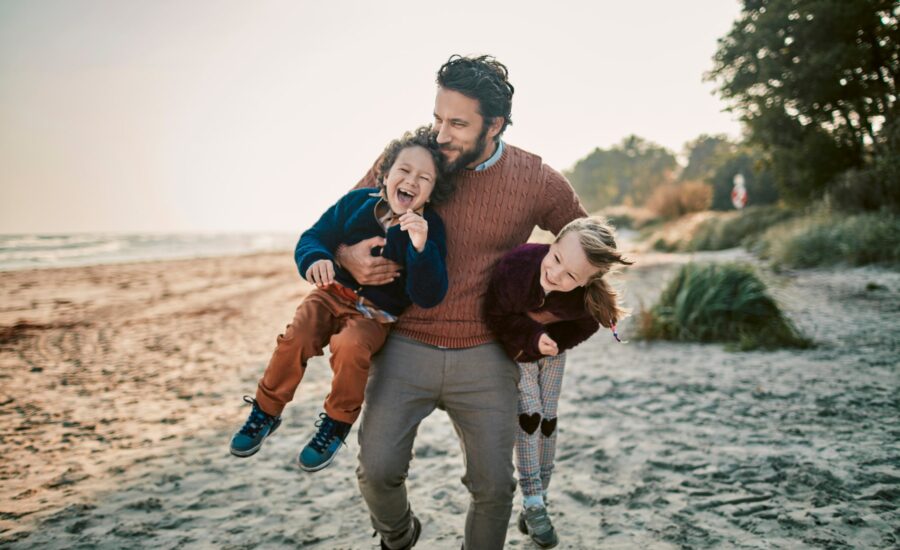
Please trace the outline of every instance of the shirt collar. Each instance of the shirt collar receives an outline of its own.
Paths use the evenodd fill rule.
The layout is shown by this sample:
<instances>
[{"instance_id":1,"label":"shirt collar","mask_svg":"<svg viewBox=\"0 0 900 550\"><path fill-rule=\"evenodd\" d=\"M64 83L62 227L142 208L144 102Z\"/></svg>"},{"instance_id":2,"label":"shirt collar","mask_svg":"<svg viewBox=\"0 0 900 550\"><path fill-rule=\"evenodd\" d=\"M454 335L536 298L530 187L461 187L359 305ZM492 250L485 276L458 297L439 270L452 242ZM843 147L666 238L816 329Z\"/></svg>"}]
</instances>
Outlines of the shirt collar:
<instances>
[{"instance_id":1,"label":"shirt collar","mask_svg":"<svg viewBox=\"0 0 900 550\"><path fill-rule=\"evenodd\" d=\"M504 144L502 140L498 140L498 144L494 153L490 158L485 161L474 168L473 171L482 171L487 169L498 162L502 155L504 147Z\"/></svg>"}]
</instances>

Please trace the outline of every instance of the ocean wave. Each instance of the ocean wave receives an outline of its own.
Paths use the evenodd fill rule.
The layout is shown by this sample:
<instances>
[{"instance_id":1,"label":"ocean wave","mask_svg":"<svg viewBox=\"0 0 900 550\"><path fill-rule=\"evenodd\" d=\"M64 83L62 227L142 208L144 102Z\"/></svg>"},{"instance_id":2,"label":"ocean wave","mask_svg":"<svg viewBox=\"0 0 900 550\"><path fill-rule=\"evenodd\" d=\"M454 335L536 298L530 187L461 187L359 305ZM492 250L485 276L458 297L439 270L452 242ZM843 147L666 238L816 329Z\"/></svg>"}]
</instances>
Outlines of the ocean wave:
<instances>
[{"instance_id":1,"label":"ocean wave","mask_svg":"<svg viewBox=\"0 0 900 550\"><path fill-rule=\"evenodd\" d=\"M260 233L230 234L95 234L47 235L30 234L16 235L0 235L0 271L31 268L80 266L98 264L242 254L267 251L290 250L296 242L296 235L277 233Z\"/></svg>"}]
</instances>

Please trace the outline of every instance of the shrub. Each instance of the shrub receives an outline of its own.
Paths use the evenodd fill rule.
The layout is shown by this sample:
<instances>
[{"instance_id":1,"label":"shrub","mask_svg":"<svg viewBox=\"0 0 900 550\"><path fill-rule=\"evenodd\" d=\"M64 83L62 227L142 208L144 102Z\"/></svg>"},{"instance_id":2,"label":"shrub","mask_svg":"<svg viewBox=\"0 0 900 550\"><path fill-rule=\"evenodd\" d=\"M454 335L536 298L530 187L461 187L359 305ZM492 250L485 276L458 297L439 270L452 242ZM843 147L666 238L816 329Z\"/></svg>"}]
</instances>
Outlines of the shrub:
<instances>
[{"instance_id":1,"label":"shrub","mask_svg":"<svg viewBox=\"0 0 900 550\"><path fill-rule=\"evenodd\" d=\"M615 205L601 210L595 214L606 217L609 222L617 229L640 229L657 221L654 213L645 208L623 205Z\"/></svg>"},{"instance_id":2,"label":"shrub","mask_svg":"<svg viewBox=\"0 0 900 550\"><path fill-rule=\"evenodd\" d=\"M663 219L674 219L689 213L701 211L708 209L712 200L712 190L709 185L699 182L687 182L679 184L666 184L656 187L647 201L647 208Z\"/></svg>"},{"instance_id":3,"label":"shrub","mask_svg":"<svg viewBox=\"0 0 900 550\"><path fill-rule=\"evenodd\" d=\"M885 123L879 135L879 139L873 148L873 158L867 166L848 170L834 179L828 189L827 198L834 208L846 211L877 211L887 209L900 214L900 122L894 120Z\"/></svg>"},{"instance_id":4,"label":"shrub","mask_svg":"<svg viewBox=\"0 0 900 550\"><path fill-rule=\"evenodd\" d=\"M679 186L676 184L666 184L655 188L647 202L647 208L657 214L660 218L667 219L673 219L679 217L683 214L679 197Z\"/></svg>"},{"instance_id":5,"label":"shrub","mask_svg":"<svg viewBox=\"0 0 900 550\"><path fill-rule=\"evenodd\" d=\"M691 264L682 267L660 296L659 302L648 311L642 311L639 326L640 337L650 340L659 339L681 341L728 343L742 350L784 347L808 347L811 342L801 335L768 294L764 283L756 276L751 267L739 264Z\"/></svg>"},{"instance_id":6,"label":"shrub","mask_svg":"<svg viewBox=\"0 0 900 550\"><path fill-rule=\"evenodd\" d=\"M680 185L681 190L680 199L684 213L698 212L708 210L712 201L712 186L698 181L687 181Z\"/></svg>"},{"instance_id":7,"label":"shrub","mask_svg":"<svg viewBox=\"0 0 900 550\"><path fill-rule=\"evenodd\" d=\"M865 169L851 169L838 176L832 183L826 195L830 203L834 208L849 212L856 211L876 211L883 208L887 208L896 212L900 212L900 153L894 156L881 158L872 166Z\"/></svg>"},{"instance_id":8,"label":"shrub","mask_svg":"<svg viewBox=\"0 0 900 550\"><path fill-rule=\"evenodd\" d=\"M840 264L863 265L875 263L890 264L900 264L900 216L887 211L876 213L848 215L832 212L822 212L801 218L783 225L774 227L762 235L759 250L763 256L771 258L779 266L802 268Z\"/></svg>"},{"instance_id":9,"label":"shrub","mask_svg":"<svg viewBox=\"0 0 900 550\"><path fill-rule=\"evenodd\" d=\"M679 247L686 251L719 250L751 244L754 239L770 227L786 221L795 217L799 211L772 206L756 206L747 208L739 212L731 212L714 217L702 222L695 232L690 241Z\"/></svg>"},{"instance_id":10,"label":"shrub","mask_svg":"<svg viewBox=\"0 0 900 550\"><path fill-rule=\"evenodd\" d=\"M664 239L665 238L660 237L655 240L652 244L652 250L660 252L676 252L678 249L677 245L669 242Z\"/></svg>"}]
</instances>

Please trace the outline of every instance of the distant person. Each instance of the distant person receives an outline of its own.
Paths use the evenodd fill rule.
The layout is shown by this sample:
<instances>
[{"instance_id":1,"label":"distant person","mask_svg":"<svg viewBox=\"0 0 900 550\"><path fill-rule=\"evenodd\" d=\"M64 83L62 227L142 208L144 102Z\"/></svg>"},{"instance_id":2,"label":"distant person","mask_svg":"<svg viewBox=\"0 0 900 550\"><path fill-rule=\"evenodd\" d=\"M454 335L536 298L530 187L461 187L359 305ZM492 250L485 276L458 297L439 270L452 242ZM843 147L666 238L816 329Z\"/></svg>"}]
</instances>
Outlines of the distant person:
<instances>
[{"instance_id":1,"label":"distant person","mask_svg":"<svg viewBox=\"0 0 900 550\"><path fill-rule=\"evenodd\" d=\"M506 251L526 242L535 225L557 233L570 220L587 215L568 181L539 157L500 140L509 122L514 89L505 66L490 56L464 57L454 55L438 71L433 127L435 137L457 188L452 197L435 208L445 220L453 220L447 225L447 267L451 288L443 302L430 310L413 305L399 319L381 352L374 357L359 432L359 485L384 549L412 548L420 536L422 525L410 507L405 483L419 423L437 408L445 410L454 426L464 453L465 474L461 480L472 496L465 523L464 546L470 550L500 550L504 545L515 489L513 448L516 437L519 368L495 341L484 320L483 302L492 269ZM379 238L340 249L336 260L363 284L382 284L396 275L399 267L382 258L372 258L368 248L382 244ZM374 167L358 185L369 188L377 183Z\"/></svg>"},{"instance_id":2,"label":"distant person","mask_svg":"<svg viewBox=\"0 0 900 550\"><path fill-rule=\"evenodd\" d=\"M379 350L398 315L412 303L423 309L438 305L448 290L445 231L441 219L431 206L449 197L453 185L441 173L441 159L427 127L391 142L382 155L375 180L380 191L365 189L351 191L325 212L315 225L301 235L294 254L301 277L317 285L298 306L293 321L277 339L277 346L258 385L255 399L244 398L253 405L247 421L231 439L231 454L241 457L252 456L281 424L281 413L303 378L308 359L323 353L324 346L330 345L333 376L331 390L325 400L316 433L298 455L299 466L306 471L317 471L328 466L345 440L361 409L372 355ZM340 245L351 245L377 235L383 242L378 255L404 267L403 276L376 284L362 284L333 261L335 252Z\"/></svg>"},{"instance_id":3,"label":"distant person","mask_svg":"<svg viewBox=\"0 0 900 550\"><path fill-rule=\"evenodd\" d=\"M565 351L588 339L602 325L611 329L617 340L616 324L624 315L615 292L603 276L616 264L631 265L617 249L613 229L599 218L583 218L572 221L561 230L553 244L525 244L509 252L495 268L485 301L487 323L511 359L518 362L520 371L518 403L519 425L515 446L519 485L523 498L523 507L518 519L518 528L542 548L555 547L559 541L547 509L546 496L554 467L557 432L557 408L565 366Z\"/></svg>"}]
</instances>

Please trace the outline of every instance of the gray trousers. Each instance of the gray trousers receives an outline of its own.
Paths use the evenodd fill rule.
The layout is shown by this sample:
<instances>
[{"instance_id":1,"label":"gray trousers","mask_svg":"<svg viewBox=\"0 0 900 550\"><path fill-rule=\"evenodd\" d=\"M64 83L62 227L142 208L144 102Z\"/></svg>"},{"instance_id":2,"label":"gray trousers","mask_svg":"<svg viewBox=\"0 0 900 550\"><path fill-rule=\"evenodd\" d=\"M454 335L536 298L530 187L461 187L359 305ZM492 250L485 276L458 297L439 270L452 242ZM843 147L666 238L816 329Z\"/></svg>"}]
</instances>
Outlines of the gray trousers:
<instances>
[{"instance_id":1,"label":"gray trousers","mask_svg":"<svg viewBox=\"0 0 900 550\"><path fill-rule=\"evenodd\" d=\"M438 407L446 410L458 435L464 458L465 472L462 481L472 495L465 526L465 548L479 550L503 549L516 486L512 456L517 428L517 398L518 366L507 357L499 345L489 344L463 349L440 349L392 333L379 354L373 358L358 435L360 447L357 475L361 492L369 508L373 525L390 548L401 548L408 544L411 536L411 513L405 482L412 455L413 444L420 422Z\"/></svg>"}]
</instances>

